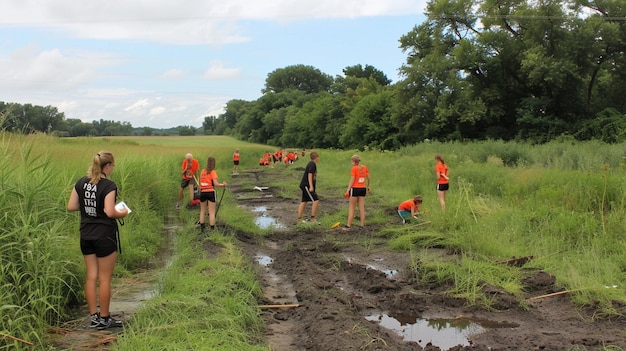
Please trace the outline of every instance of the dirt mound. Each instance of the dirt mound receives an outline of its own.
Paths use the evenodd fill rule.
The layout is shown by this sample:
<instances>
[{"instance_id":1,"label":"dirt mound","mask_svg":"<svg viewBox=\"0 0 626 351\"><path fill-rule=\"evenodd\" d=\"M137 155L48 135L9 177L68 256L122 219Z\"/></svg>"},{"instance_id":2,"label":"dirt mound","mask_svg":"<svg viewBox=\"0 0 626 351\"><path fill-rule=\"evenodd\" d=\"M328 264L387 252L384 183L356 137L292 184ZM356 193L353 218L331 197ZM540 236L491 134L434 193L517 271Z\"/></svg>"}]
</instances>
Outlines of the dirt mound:
<instances>
[{"instance_id":1,"label":"dirt mound","mask_svg":"<svg viewBox=\"0 0 626 351\"><path fill-rule=\"evenodd\" d=\"M566 294L532 301L525 308L512 296L494 286L484 286L482 291L494 301L492 311L467 305L465 300L447 296L445 286L421 286L415 282L408 268L410 260L409 253L390 252L385 243L373 236L380 228L368 225L365 230L346 233L318 225L294 225L298 201L282 199L271 187L262 191L244 188L236 185L263 183L264 172L241 173L230 185L234 195L246 206L263 205L266 209L263 215L272 217L283 228L261 239L239 232L240 246L256 264L265 293L263 316L268 327L268 338L274 350L551 350L569 350L577 346L590 350L599 350L608 345L626 348L625 321L592 320L592 316L574 308ZM555 292L555 278L544 272L531 272L524 282L529 297ZM333 211L345 205L345 199L322 199L320 205L321 219L325 211ZM356 236L370 238L367 250L353 240Z\"/></svg>"}]
</instances>

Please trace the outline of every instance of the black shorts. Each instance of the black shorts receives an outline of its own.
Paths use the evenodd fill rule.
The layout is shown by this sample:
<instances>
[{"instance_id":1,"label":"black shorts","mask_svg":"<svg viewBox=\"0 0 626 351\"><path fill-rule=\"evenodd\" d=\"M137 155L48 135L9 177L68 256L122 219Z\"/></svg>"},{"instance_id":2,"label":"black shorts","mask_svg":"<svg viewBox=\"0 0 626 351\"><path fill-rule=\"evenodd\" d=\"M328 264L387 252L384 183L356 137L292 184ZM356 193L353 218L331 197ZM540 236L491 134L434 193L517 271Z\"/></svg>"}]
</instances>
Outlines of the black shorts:
<instances>
[{"instance_id":1,"label":"black shorts","mask_svg":"<svg viewBox=\"0 0 626 351\"><path fill-rule=\"evenodd\" d=\"M239 160L234 160L233 163L235 165L239 165Z\"/></svg>"},{"instance_id":2,"label":"black shorts","mask_svg":"<svg viewBox=\"0 0 626 351\"><path fill-rule=\"evenodd\" d=\"M83 255L89 255L94 254L98 257L105 257L118 250L118 246L117 239L115 234L94 240L90 240L80 239L80 245L81 251Z\"/></svg>"},{"instance_id":3,"label":"black shorts","mask_svg":"<svg viewBox=\"0 0 626 351\"><path fill-rule=\"evenodd\" d=\"M195 185L195 182L193 178L191 179L183 179L182 178L180 187L182 188L186 188L191 185Z\"/></svg>"},{"instance_id":4,"label":"black shorts","mask_svg":"<svg viewBox=\"0 0 626 351\"><path fill-rule=\"evenodd\" d=\"M210 191L206 192L201 192L200 195L200 201L203 202L208 201L212 202L216 202L216 193L213 191Z\"/></svg>"},{"instance_id":5,"label":"black shorts","mask_svg":"<svg viewBox=\"0 0 626 351\"><path fill-rule=\"evenodd\" d=\"M449 188L449 184L445 183L447 184L438 184L437 186L437 190L440 191L447 191Z\"/></svg>"},{"instance_id":6,"label":"black shorts","mask_svg":"<svg viewBox=\"0 0 626 351\"><path fill-rule=\"evenodd\" d=\"M316 192L310 192L308 188L309 187L303 186L305 187L301 187L302 193L301 202L307 202L311 201L312 202L317 201L319 200L317 195Z\"/></svg>"},{"instance_id":7,"label":"black shorts","mask_svg":"<svg viewBox=\"0 0 626 351\"><path fill-rule=\"evenodd\" d=\"M351 196L356 197L365 197L367 192L367 189L365 188L351 188L350 193Z\"/></svg>"}]
</instances>

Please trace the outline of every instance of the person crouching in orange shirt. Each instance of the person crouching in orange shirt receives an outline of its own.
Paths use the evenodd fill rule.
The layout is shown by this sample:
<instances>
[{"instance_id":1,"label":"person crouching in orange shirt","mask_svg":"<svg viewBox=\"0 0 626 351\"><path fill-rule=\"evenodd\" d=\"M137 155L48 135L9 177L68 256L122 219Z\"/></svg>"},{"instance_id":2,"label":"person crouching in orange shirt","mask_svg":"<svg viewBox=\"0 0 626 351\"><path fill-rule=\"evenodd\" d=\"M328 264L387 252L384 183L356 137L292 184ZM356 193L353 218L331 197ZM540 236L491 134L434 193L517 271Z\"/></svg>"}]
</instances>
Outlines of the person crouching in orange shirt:
<instances>
[{"instance_id":1,"label":"person crouching in orange shirt","mask_svg":"<svg viewBox=\"0 0 626 351\"><path fill-rule=\"evenodd\" d=\"M402 202L398 207L397 211L402 220L403 224L408 222L411 217L417 219L417 217L420 213L419 211L419 207L423 201L422 195L418 195L411 199Z\"/></svg>"}]
</instances>

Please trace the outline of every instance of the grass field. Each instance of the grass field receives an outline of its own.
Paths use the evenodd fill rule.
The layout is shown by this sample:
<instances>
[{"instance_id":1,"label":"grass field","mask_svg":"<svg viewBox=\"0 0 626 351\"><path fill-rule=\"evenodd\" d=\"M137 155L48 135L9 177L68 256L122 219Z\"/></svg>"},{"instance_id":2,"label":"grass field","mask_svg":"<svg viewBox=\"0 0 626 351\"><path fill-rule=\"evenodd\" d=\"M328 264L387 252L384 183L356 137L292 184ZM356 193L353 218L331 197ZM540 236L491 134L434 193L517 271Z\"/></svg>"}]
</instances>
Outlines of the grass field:
<instances>
[{"instance_id":1,"label":"grass field","mask_svg":"<svg viewBox=\"0 0 626 351\"><path fill-rule=\"evenodd\" d=\"M424 195L423 218L433 223L427 230L412 231L402 227L387 226L378 233L394 250L414 250L435 245L461 250L462 262L441 262L427 255L420 256L422 279L448 280L454 284L451 294L464 297L472 303L489 304L476 288L484 283L498 286L516 295L521 289L515 270L503 268L494 263L511 257L534 256L528 267L540 268L556 276L558 284L571 291L574 301L581 305L599 305L605 314L617 314L613 301L626 302L622 281L626 281L626 211L624 145L563 141L534 145L490 141L466 144L423 143L394 152L319 150L318 192L327 197L341 197L349 181L350 155L357 153L372 174L372 192L368 199L369 223L384 223L389 220L381 209L396 207L399 202L419 194ZM78 245L78 216L65 210L73 183L84 174L94 153L109 149L116 157L116 170L111 179L118 183L120 196L133 210L121 230L123 251L115 275L126 276L143 267L161 245L164 216L173 209L179 185L180 165L185 154L190 151L204 168L207 156L216 156L219 179L229 181L234 148L239 148L242 156L240 170L256 168L264 151L274 152L278 147L245 143L224 136L168 137L126 137L59 139L42 135L21 136L2 133L0 148L0 206L4 215L0 218L0 334L32 341L46 350L45 328L67 318L70 308L83 303L82 288L84 269ZM258 341L263 328L253 309L260 290L233 243L221 235L211 238L228 248L223 256L206 258L199 248L193 224L196 218L187 218L177 244L177 258L165 276L160 297L138 314L134 327L119 345L119 349L150 350L165 343L185 341L186 345L194 345L185 321L191 311L201 310L204 316L198 327L212 332L202 336L203 342L225 340L219 349L246 350L267 349ZM451 187L447 198L447 211L443 214L436 199L433 156L441 152L450 168ZM252 233L259 233L252 220L236 208L228 195L220 218ZM299 178L275 185L288 197L297 198ZM15 350L25 346L6 338L0 338L0 350ZM137 333L146 323L163 325L153 336ZM161 313L154 307L174 298L180 302ZM207 307L206 301L226 307L217 311ZM224 288L207 297L205 291L215 291L215 286ZM198 278L209 270L212 280ZM335 221L334 217L320 220Z\"/></svg>"}]
</instances>

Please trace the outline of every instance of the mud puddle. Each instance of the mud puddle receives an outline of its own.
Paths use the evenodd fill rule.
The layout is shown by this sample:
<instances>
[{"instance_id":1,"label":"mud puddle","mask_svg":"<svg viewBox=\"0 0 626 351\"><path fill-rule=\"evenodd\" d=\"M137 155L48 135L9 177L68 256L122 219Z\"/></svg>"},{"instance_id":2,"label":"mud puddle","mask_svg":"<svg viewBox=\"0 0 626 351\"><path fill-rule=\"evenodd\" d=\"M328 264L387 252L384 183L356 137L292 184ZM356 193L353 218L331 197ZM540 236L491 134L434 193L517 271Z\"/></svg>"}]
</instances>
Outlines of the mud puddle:
<instances>
[{"instance_id":1,"label":"mud puddle","mask_svg":"<svg viewBox=\"0 0 626 351\"><path fill-rule=\"evenodd\" d=\"M403 340L416 342L424 348L429 343L440 348L442 350L447 350L458 345L463 346L472 346L472 338L487 331L492 328L517 328L520 324L468 318L464 317L448 318L424 318L416 316L401 315L391 316L387 313L375 313L364 317L369 321L373 321L403 337Z\"/></svg>"},{"instance_id":2,"label":"mud puddle","mask_svg":"<svg viewBox=\"0 0 626 351\"><path fill-rule=\"evenodd\" d=\"M259 228L264 229L285 229L286 227L285 225L279 222L277 218L272 217L266 206L255 206L251 211L256 215L255 219L255 223Z\"/></svg>"}]
</instances>

